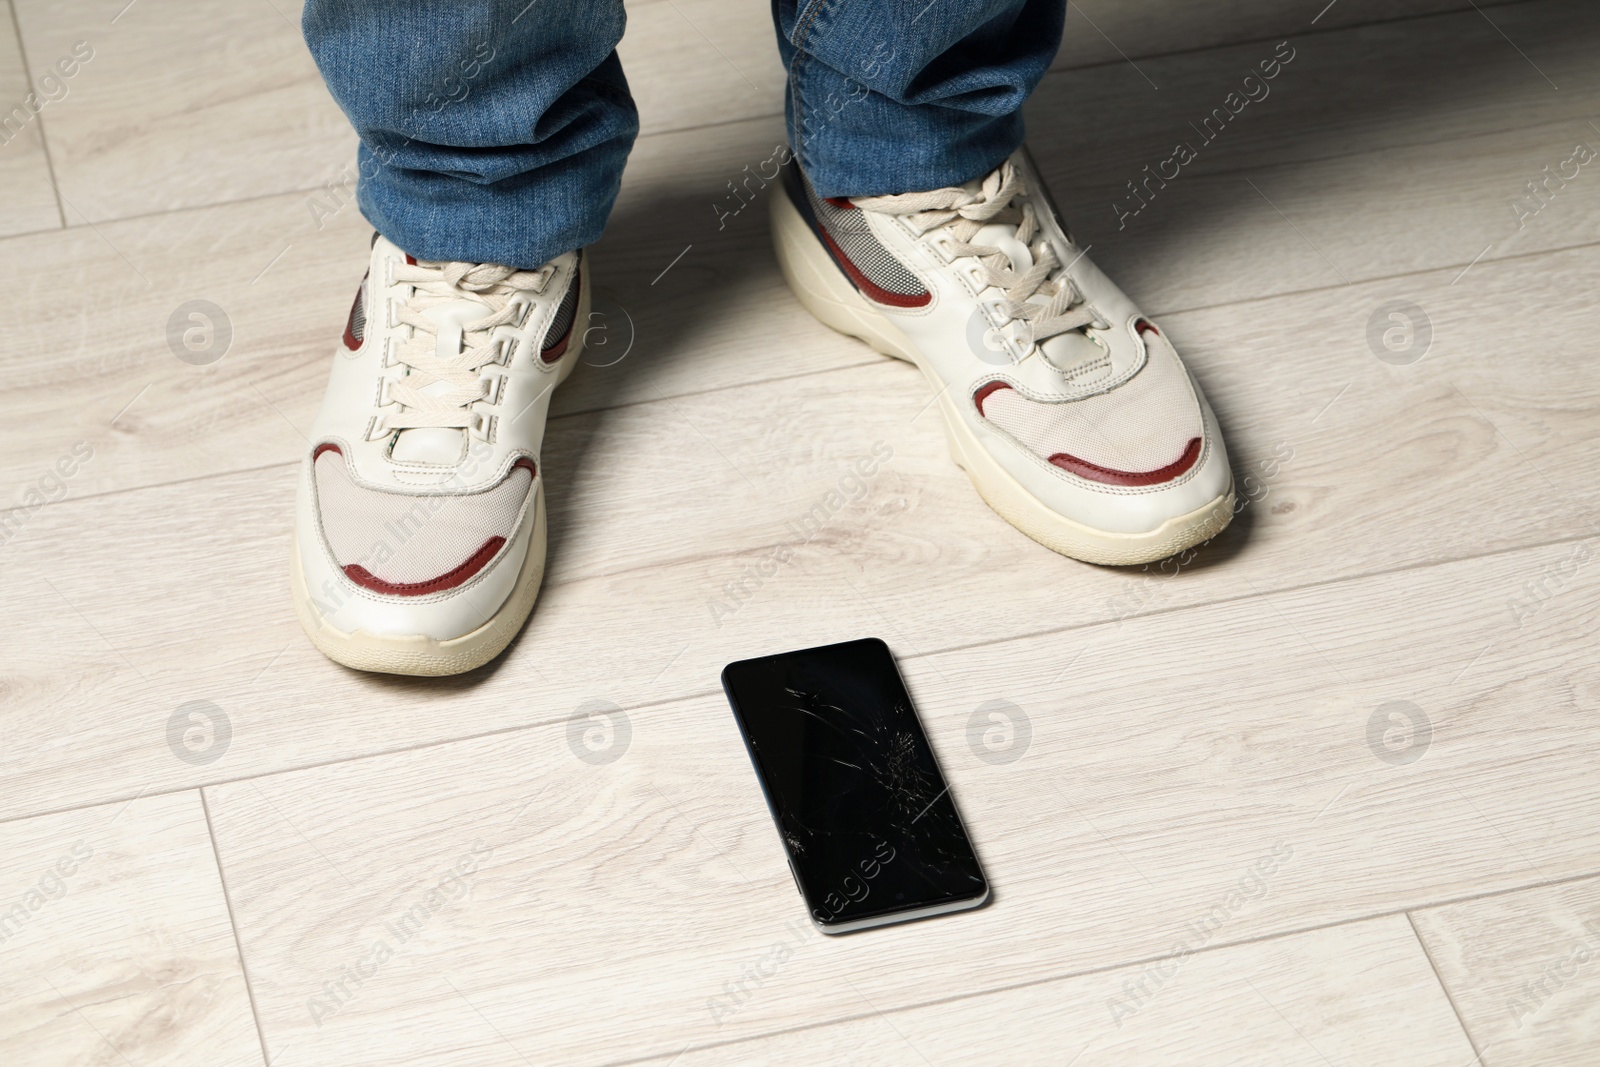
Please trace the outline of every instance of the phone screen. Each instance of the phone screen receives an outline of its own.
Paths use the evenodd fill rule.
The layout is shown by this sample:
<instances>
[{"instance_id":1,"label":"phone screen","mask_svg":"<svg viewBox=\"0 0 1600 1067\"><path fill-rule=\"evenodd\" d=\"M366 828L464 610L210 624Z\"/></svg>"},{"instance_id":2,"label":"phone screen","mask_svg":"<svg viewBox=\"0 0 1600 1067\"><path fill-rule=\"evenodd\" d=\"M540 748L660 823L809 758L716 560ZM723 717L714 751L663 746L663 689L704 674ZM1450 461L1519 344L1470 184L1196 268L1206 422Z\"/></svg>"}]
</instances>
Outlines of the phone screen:
<instances>
[{"instance_id":1,"label":"phone screen","mask_svg":"<svg viewBox=\"0 0 1600 1067\"><path fill-rule=\"evenodd\" d=\"M954 802L887 646L875 638L730 663L722 679L799 885L815 920L824 929L854 928L981 904L989 890Z\"/></svg>"}]
</instances>

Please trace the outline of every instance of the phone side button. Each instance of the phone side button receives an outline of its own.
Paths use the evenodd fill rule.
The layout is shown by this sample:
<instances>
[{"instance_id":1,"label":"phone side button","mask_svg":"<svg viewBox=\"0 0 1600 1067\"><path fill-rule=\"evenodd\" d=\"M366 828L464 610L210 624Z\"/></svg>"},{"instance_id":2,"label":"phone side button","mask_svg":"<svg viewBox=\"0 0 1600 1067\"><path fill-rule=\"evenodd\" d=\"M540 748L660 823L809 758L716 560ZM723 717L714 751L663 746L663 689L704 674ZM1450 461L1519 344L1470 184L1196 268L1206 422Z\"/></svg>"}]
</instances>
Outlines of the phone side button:
<instances>
[{"instance_id":1,"label":"phone side button","mask_svg":"<svg viewBox=\"0 0 1600 1067\"><path fill-rule=\"evenodd\" d=\"M794 867L792 860L786 856L787 862L798 893L804 898L804 893L798 878L798 874Z\"/></svg>"}]
</instances>

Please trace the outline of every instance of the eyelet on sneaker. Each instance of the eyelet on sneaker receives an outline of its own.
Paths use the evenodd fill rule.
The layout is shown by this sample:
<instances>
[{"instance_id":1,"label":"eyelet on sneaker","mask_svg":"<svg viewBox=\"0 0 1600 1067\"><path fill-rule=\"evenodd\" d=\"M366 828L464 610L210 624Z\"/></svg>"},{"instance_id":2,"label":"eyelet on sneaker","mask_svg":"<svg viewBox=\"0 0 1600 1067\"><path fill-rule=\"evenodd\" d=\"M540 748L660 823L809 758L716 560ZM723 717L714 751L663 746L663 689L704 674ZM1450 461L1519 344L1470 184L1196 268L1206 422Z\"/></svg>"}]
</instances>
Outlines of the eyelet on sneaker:
<instances>
[{"instance_id":1,"label":"eyelet on sneaker","mask_svg":"<svg viewBox=\"0 0 1600 1067\"><path fill-rule=\"evenodd\" d=\"M1139 315L1128 299L1050 219L1057 215L1038 174L1020 149L979 183L874 197L856 204L859 211L832 210L794 169L802 197L773 197L773 236L794 295L825 325L918 363L938 390L950 452L991 506L1019 530L1057 552L1097 564L1125 566L1153 562L1207 541L1225 526L1236 507L1232 478L1218 441L1215 462L1200 462L1216 430L1197 386L1163 343L1161 359L1141 360L1143 344L1128 323ZM900 276L900 268L918 278L938 313L922 315L880 298L873 304L859 276ZM951 403L954 390L969 390L961 403ZM995 330L995 311L1005 315L1005 327ZM858 243L845 255L841 235ZM1079 339L1085 331L1094 345L1091 352ZM1098 328L1109 314L1116 330ZM994 257L975 254L994 247Z\"/></svg>"},{"instance_id":2,"label":"eyelet on sneaker","mask_svg":"<svg viewBox=\"0 0 1600 1067\"><path fill-rule=\"evenodd\" d=\"M564 297L544 284L577 275L577 252L562 253L560 271L489 263L417 262L380 235L367 254L366 328L359 351L338 342L326 393L307 440L344 444L343 462L317 462L315 444L306 447L296 494L291 585L296 612L311 641L332 659L355 669L437 677L474 669L502 652L534 605L546 557L547 510L532 456L539 454L549 414L544 400L559 381L523 379L538 362L538 337L529 335ZM424 536L410 536L419 515L431 521ZM550 378L559 380L577 361L575 351ZM539 392L538 404L520 393Z\"/></svg>"},{"instance_id":3,"label":"eyelet on sneaker","mask_svg":"<svg viewBox=\"0 0 1600 1067\"><path fill-rule=\"evenodd\" d=\"M1016 333L1027 324L1014 321L997 330L1003 346L1011 357L1014 364L1021 361L1034 349L1034 343L1030 335L1025 347Z\"/></svg>"},{"instance_id":4,"label":"eyelet on sneaker","mask_svg":"<svg viewBox=\"0 0 1600 1067\"><path fill-rule=\"evenodd\" d=\"M1004 295L981 299L977 301L989 325L996 328L1002 327L1008 320L1003 310L1006 301Z\"/></svg>"}]
</instances>

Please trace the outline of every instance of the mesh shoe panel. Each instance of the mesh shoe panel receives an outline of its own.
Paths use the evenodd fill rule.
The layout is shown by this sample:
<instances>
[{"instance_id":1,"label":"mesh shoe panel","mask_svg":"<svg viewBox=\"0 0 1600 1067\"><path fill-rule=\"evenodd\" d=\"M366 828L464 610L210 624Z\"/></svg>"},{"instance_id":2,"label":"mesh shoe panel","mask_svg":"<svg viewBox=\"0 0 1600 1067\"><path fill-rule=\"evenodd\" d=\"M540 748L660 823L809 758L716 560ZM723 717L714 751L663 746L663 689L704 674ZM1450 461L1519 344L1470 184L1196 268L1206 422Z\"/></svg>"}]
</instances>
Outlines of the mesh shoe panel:
<instances>
[{"instance_id":1,"label":"mesh shoe panel","mask_svg":"<svg viewBox=\"0 0 1600 1067\"><path fill-rule=\"evenodd\" d=\"M547 362L553 362L565 353L580 297L581 272L574 268L568 289L556 311L542 343L542 358Z\"/></svg>"},{"instance_id":2,"label":"mesh shoe panel","mask_svg":"<svg viewBox=\"0 0 1600 1067\"><path fill-rule=\"evenodd\" d=\"M1195 439L1203 439L1204 430L1200 409L1181 364L1163 340L1151 339L1147 363L1133 378L1109 392L1079 400L1046 403L1031 400L1013 388L998 389L981 398L981 415L1043 459L1063 455L1114 471L1137 472L1153 471L1177 463Z\"/></svg>"},{"instance_id":3,"label":"mesh shoe panel","mask_svg":"<svg viewBox=\"0 0 1600 1067\"><path fill-rule=\"evenodd\" d=\"M380 581L397 585L425 583L460 568L492 538L510 539L532 482L532 471L517 466L494 488L474 493L447 495L413 495L366 488L353 481L343 456L331 449L318 456L314 464L317 504L324 535L341 570L355 564Z\"/></svg>"},{"instance_id":4,"label":"mesh shoe panel","mask_svg":"<svg viewBox=\"0 0 1600 1067\"><path fill-rule=\"evenodd\" d=\"M363 343L366 323L366 307L368 283L368 277L364 276L353 301L343 339L346 348L352 351L359 349Z\"/></svg>"},{"instance_id":5,"label":"mesh shoe panel","mask_svg":"<svg viewBox=\"0 0 1600 1067\"><path fill-rule=\"evenodd\" d=\"M816 225L833 244L835 255L844 257L860 276L851 278L859 284L865 279L868 296L884 301L887 296L891 302L919 305L932 298L922 281L872 234L865 213L851 205L843 206L817 196L809 182L801 175L802 196Z\"/></svg>"}]
</instances>

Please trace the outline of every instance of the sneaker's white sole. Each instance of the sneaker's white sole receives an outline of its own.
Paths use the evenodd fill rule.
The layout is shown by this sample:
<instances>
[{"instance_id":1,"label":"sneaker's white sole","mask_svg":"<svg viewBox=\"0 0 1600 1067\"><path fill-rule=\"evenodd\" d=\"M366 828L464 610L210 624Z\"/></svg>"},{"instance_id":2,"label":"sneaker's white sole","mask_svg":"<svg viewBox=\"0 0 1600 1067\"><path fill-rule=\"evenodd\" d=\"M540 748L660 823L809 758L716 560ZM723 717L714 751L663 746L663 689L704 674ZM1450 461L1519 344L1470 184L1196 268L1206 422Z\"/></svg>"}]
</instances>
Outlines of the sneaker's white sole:
<instances>
[{"instance_id":1,"label":"sneaker's white sole","mask_svg":"<svg viewBox=\"0 0 1600 1067\"><path fill-rule=\"evenodd\" d=\"M292 550L291 594L300 623L315 646L329 658L348 667L373 672L420 676L446 676L466 672L487 663L505 649L526 622L539 591L545 567L547 531L542 479L536 487L534 524L527 553L510 596L482 626L456 638L440 640L427 635L373 634L363 630L346 632L333 627L315 607L307 589L296 539Z\"/></svg>"},{"instance_id":2,"label":"sneaker's white sole","mask_svg":"<svg viewBox=\"0 0 1600 1067\"><path fill-rule=\"evenodd\" d=\"M296 539L291 550L291 595L300 623L315 646L329 658L348 667L371 672L437 677L464 673L485 664L502 652L526 623L541 585L547 556L547 520L541 468L533 501L534 523L526 555L510 596L482 626L459 637L442 640L423 634L409 635L373 634L360 629L349 633L336 628L317 610L308 591ZM557 371L557 386L574 371L584 351L583 337L593 300L586 261L580 269L582 288L572 327L572 339Z\"/></svg>"},{"instance_id":3,"label":"sneaker's white sole","mask_svg":"<svg viewBox=\"0 0 1600 1067\"><path fill-rule=\"evenodd\" d=\"M922 359L906 335L862 296L844 275L781 187L771 198L771 222L777 257L785 280L800 303L824 325L864 341L879 352L916 364L936 391L952 458L965 470L984 501L1014 527L1054 551L1092 564L1135 565L1163 559L1216 536L1232 519L1235 499L1231 479L1226 492L1191 513L1170 519L1151 531L1132 533L1101 530L1073 520L1045 506L996 461L962 419L946 386Z\"/></svg>"}]
</instances>

